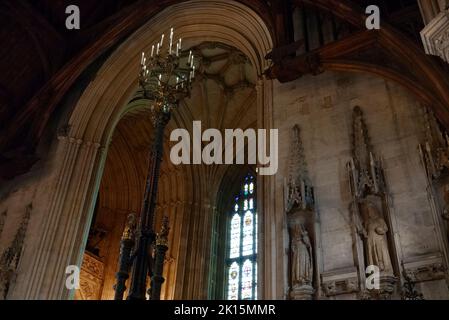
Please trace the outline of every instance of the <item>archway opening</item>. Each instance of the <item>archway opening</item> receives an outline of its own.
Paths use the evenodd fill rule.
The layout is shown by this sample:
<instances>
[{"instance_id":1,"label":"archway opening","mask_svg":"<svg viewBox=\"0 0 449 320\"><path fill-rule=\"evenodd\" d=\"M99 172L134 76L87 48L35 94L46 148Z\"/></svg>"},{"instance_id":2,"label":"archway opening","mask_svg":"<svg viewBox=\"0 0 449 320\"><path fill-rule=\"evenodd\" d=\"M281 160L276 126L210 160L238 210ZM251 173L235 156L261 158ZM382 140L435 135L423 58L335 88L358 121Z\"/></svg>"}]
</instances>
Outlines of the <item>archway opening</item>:
<instances>
[{"instance_id":1,"label":"archway opening","mask_svg":"<svg viewBox=\"0 0 449 320\"><path fill-rule=\"evenodd\" d=\"M210 235L213 231L213 221L224 173L229 166L243 167L239 165L174 165L170 158L171 148L175 142L169 142L172 129L181 128L187 129L191 135L193 121L200 121L202 129L215 128L224 134L225 129L256 129L257 117L256 73L248 57L235 47L215 42L202 42L190 47L199 63L197 79L193 85L191 97L182 101L173 116L165 133L164 155L161 170L156 213L155 231L159 230L163 216L168 216L170 224L169 249L167 253L164 273L165 281L162 291L162 299L185 298L204 298L210 286L208 282L209 261L215 250ZM140 214L143 198L147 171L154 129L152 124L150 106L138 91L128 104L128 111L118 123L112 136L99 189L97 202L82 263L80 290L76 290L76 299L113 299L115 279L120 248L120 240L127 217L130 213ZM205 235L204 239L198 239L198 234ZM203 272L195 272L200 268ZM201 286L193 285L201 282Z\"/></svg>"}]
</instances>

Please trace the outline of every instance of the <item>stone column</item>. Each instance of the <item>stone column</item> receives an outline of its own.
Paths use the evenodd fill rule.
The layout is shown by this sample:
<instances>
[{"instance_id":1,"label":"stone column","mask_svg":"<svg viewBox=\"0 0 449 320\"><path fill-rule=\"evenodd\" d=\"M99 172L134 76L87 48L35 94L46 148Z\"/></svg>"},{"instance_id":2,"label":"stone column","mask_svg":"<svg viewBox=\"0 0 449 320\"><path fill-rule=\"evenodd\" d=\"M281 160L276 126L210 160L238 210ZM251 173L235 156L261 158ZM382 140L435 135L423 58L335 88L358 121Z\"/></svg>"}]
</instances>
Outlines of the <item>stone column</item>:
<instances>
[{"instance_id":1,"label":"stone column","mask_svg":"<svg viewBox=\"0 0 449 320\"><path fill-rule=\"evenodd\" d=\"M43 223L37 249L34 253L34 258L27 276L24 280L27 284L24 299L71 299L74 294L73 290L68 290L65 286L66 276L65 272L68 265L81 265L84 250L95 203L95 192L98 188L99 181L98 176L101 172L99 158L104 150L99 143L89 142L70 137L60 137L60 144L63 156L60 164L59 173L52 188L53 195L49 205L46 219Z\"/></svg>"}]
</instances>

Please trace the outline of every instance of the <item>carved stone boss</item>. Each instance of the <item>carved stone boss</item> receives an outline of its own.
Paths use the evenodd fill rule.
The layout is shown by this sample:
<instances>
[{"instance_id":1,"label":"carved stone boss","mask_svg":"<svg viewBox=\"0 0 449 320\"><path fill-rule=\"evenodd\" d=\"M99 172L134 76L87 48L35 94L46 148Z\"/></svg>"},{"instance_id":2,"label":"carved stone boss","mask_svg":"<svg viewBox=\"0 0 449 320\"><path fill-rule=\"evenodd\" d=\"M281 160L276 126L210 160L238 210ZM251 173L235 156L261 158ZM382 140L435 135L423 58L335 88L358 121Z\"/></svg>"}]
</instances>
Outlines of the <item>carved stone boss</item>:
<instances>
[{"instance_id":1,"label":"carved stone boss","mask_svg":"<svg viewBox=\"0 0 449 320\"><path fill-rule=\"evenodd\" d=\"M284 184L285 206L289 235L289 268L290 298L296 300L302 300L311 299L315 292L314 285L314 272L316 272L316 265L314 255L314 227L315 217L313 188L308 177L302 144L300 138L300 129L296 124L292 130L291 144L290 149L288 172L288 176Z\"/></svg>"},{"instance_id":2,"label":"carved stone boss","mask_svg":"<svg viewBox=\"0 0 449 320\"><path fill-rule=\"evenodd\" d=\"M360 286L361 292L366 289L365 267L372 265L378 268L380 272L380 290L374 290L367 293L374 298L390 298L394 290L397 279L394 275L398 272L393 263L395 255L395 246L392 235L387 192L381 160L374 155L369 139L367 128L360 107L354 107L353 115L352 158L347 165L348 169L352 202L350 206L355 253L357 258Z\"/></svg>"}]
</instances>

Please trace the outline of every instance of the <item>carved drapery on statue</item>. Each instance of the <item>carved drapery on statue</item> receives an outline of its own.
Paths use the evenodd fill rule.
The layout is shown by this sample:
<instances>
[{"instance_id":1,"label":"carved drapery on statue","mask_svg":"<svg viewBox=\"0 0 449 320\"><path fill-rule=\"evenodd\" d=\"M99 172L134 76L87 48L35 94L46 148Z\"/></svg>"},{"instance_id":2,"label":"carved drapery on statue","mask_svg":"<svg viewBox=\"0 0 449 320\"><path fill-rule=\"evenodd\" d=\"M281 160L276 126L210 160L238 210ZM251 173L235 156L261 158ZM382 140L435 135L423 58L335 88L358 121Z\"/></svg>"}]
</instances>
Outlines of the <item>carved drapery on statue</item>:
<instances>
[{"instance_id":1,"label":"carved drapery on statue","mask_svg":"<svg viewBox=\"0 0 449 320\"><path fill-rule=\"evenodd\" d=\"M355 107L353 111L352 157L347 166L349 175L351 196L352 195L351 209L352 225L354 245L359 271L360 290L372 298L390 298L397 280L394 275L397 273L392 259L395 255L395 247L392 235L388 209L389 208L387 190L382 167L382 161L376 157L370 144L368 132L360 107ZM365 268L371 265L379 268L380 274L380 290L365 293Z\"/></svg>"},{"instance_id":2,"label":"carved drapery on statue","mask_svg":"<svg viewBox=\"0 0 449 320\"><path fill-rule=\"evenodd\" d=\"M292 281L293 287L300 287L304 285L312 285L313 279L313 263L312 248L310 239L307 232L302 224L299 223L294 225L291 229L291 243L292 265Z\"/></svg>"},{"instance_id":3,"label":"carved drapery on statue","mask_svg":"<svg viewBox=\"0 0 449 320\"><path fill-rule=\"evenodd\" d=\"M393 269L389 253L387 237L388 227L384 219L379 212L375 204L368 202L366 206L368 212L365 224L367 243L367 260L369 265L377 265L381 273L393 275Z\"/></svg>"},{"instance_id":4,"label":"carved drapery on statue","mask_svg":"<svg viewBox=\"0 0 449 320\"><path fill-rule=\"evenodd\" d=\"M422 164L426 174L428 186L427 189L429 198L432 204L431 207L436 225L436 231L439 247L441 251L442 259L441 263L447 271L449 264L449 136L447 132L437 120L432 112L428 108L424 107L424 125L425 133L424 138L418 148ZM446 279L449 284L449 276L446 271Z\"/></svg>"},{"instance_id":5,"label":"carved drapery on statue","mask_svg":"<svg viewBox=\"0 0 449 320\"><path fill-rule=\"evenodd\" d=\"M295 125L292 130L288 170L287 178L284 185L285 203L285 209L287 217L288 228L290 241L289 242L290 298L296 300L301 300L312 299L315 292L314 285L314 274L316 265L314 254L315 227L316 215L314 208L314 201L313 188L308 177L300 135L299 127Z\"/></svg>"}]
</instances>

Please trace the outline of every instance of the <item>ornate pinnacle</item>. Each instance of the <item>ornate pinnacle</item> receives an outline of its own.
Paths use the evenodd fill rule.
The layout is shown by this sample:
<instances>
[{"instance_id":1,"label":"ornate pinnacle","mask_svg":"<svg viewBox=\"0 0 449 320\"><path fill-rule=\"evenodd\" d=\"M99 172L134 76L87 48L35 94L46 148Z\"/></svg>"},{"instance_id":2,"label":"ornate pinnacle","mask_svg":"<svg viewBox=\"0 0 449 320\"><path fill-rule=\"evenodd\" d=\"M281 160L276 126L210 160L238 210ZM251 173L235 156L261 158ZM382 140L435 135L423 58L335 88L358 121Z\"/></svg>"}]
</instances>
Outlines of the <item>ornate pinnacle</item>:
<instances>
[{"instance_id":1,"label":"ornate pinnacle","mask_svg":"<svg viewBox=\"0 0 449 320\"><path fill-rule=\"evenodd\" d=\"M169 220L168 216L164 216L162 222L161 231L157 234L156 243L157 246L168 246L168 236L170 228L169 225Z\"/></svg>"},{"instance_id":2,"label":"ornate pinnacle","mask_svg":"<svg viewBox=\"0 0 449 320\"><path fill-rule=\"evenodd\" d=\"M135 233L137 224L136 219L136 215L133 213L132 213L128 215L126 223L122 236L122 240L134 240L135 238Z\"/></svg>"}]
</instances>

